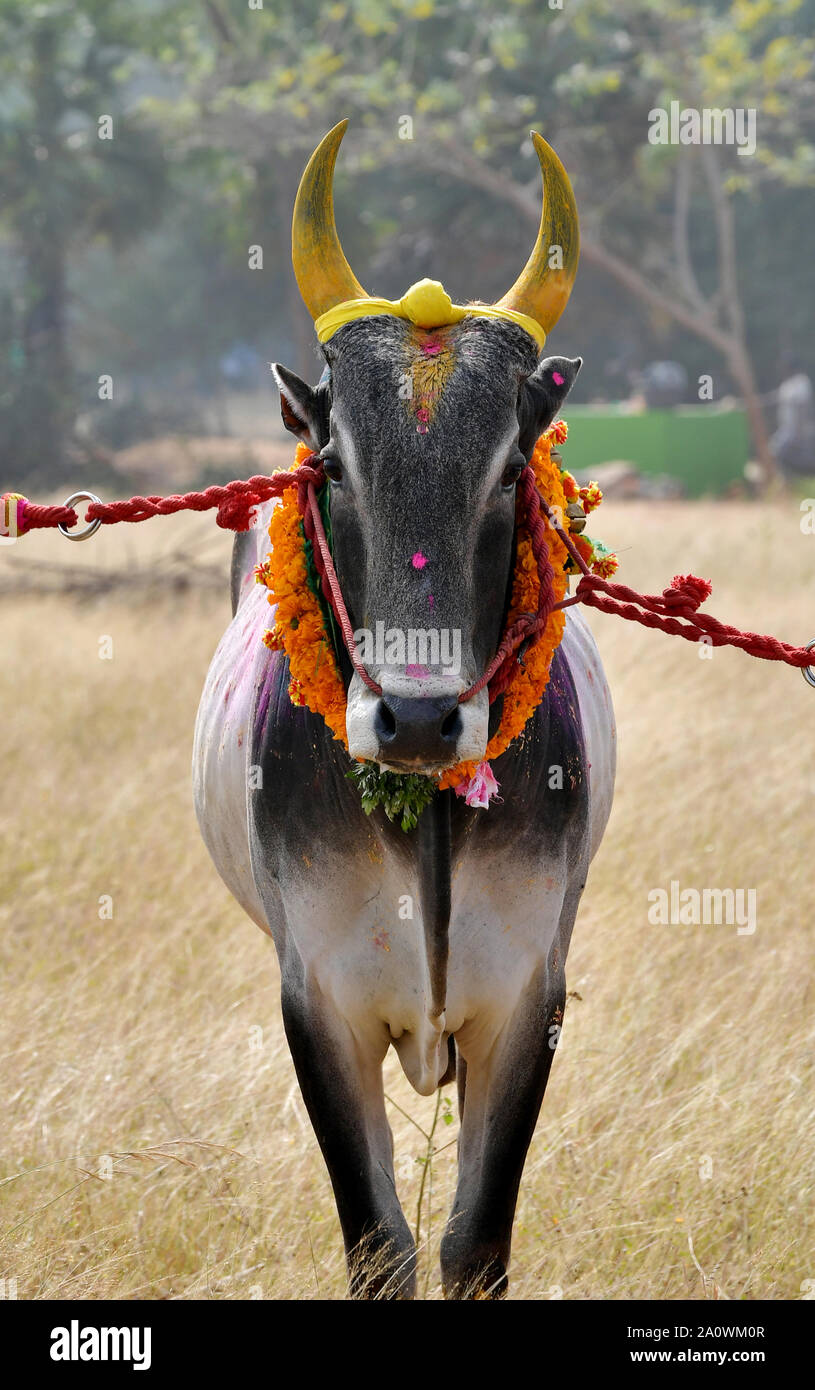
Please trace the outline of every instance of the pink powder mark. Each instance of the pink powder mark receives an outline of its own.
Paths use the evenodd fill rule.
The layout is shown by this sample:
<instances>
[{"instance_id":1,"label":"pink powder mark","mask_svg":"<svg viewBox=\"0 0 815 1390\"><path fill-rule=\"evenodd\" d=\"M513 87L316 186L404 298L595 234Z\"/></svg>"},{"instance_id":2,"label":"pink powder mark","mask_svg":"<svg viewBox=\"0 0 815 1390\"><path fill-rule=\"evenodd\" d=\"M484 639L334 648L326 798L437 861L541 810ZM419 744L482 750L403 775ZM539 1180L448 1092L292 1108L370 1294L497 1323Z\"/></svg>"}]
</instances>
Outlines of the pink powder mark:
<instances>
[{"instance_id":1,"label":"pink powder mark","mask_svg":"<svg viewBox=\"0 0 815 1390\"><path fill-rule=\"evenodd\" d=\"M417 426L417 432L421 435L425 435L428 431L428 425L424 422L420 422Z\"/></svg>"},{"instance_id":2,"label":"pink powder mark","mask_svg":"<svg viewBox=\"0 0 815 1390\"><path fill-rule=\"evenodd\" d=\"M556 385L560 386L565 383L565 379L559 372L555 371L553 374L553 380Z\"/></svg>"},{"instance_id":3,"label":"pink powder mark","mask_svg":"<svg viewBox=\"0 0 815 1390\"><path fill-rule=\"evenodd\" d=\"M427 558L420 550L414 553L412 560L412 564L415 569L420 570L424 568L427 563Z\"/></svg>"},{"instance_id":4,"label":"pink powder mark","mask_svg":"<svg viewBox=\"0 0 815 1390\"><path fill-rule=\"evenodd\" d=\"M406 676L417 679L421 679L429 677L431 673L429 669L425 666L416 664L408 664L405 668L405 672Z\"/></svg>"},{"instance_id":5,"label":"pink powder mark","mask_svg":"<svg viewBox=\"0 0 815 1390\"><path fill-rule=\"evenodd\" d=\"M425 423L429 421L429 410L423 406L416 409L416 418L421 421L425 422Z\"/></svg>"},{"instance_id":6,"label":"pink powder mark","mask_svg":"<svg viewBox=\"0 0 815 1390\"><path fill-rule=\"evenodd\" d=\"M435 602L433 594L428 594L428 603L430 608L433 608Z\"/></svg>"},{"instance_id":7,"label":"pink powder mark","mask_svg":"<svg viewBox=\"0 0 815 1390\"><path fill-rule=\"evenodd\" d=\"M442 344L437 340L430 340L423 345L422 350L423 355L432 357L438 355L442 349Z\"/></svg>"}]
</instances>

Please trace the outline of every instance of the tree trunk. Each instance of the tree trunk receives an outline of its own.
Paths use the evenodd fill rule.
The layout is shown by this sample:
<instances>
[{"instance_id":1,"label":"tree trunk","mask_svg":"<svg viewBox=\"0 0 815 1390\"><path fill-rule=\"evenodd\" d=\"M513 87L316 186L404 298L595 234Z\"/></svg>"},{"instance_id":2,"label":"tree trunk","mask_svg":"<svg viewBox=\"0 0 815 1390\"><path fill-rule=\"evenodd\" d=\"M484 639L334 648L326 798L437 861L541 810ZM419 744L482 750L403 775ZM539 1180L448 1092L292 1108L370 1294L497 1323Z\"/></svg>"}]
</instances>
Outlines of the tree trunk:
<instances>
[{"instance_id":1,"label":"tree trunk","mask_svg":"<svg viewBox=\"0 0 815 1390\"><path fill-rule=\"evenodd\" d=\"M59 32L55 24L43 24L35 34L30 77L30 93L36 110L35 159L31 167L32 186L30 201L16 227L26 270L22 342L25 364L19 415L20 443L24 468L52 482L63 479L66 469L66 446L72 423L71 373L66 344L66 258L60 190L60 138L57 130L64 103L55 76Z\"/></svg>"},{"instance_id":2,"label":"tree trunk","mask_svg":"<svg viewBox=\"0 0 815 1390\"><path fill-rule=\"evenodd\" d=\"M770 437L763 407L757 386L751 360L742 343L735 340L728 356L728 362L732 376L737 383L741 392L752 434L756 458L761 466L765 482L770 480L778 474L770 443Z\"/></svg>"},{"instance_id":3,"label":"tree trunk","mask_svg":"<svg viewBox=\"0 0 815 1390\"><path fill-rule=\"evenodd\" d=\"M66 465L66 444L71 422L70 399L70 373L65 344L65 315L66 299L64 255L56 234L51 241L44 237L37 246L29 246L26 262L26 293L27 303L22 336L25 361L25 378L21 402L26 433L23 448L31 466L50 481L64 476Z\"/></svg>"}]
</instances>

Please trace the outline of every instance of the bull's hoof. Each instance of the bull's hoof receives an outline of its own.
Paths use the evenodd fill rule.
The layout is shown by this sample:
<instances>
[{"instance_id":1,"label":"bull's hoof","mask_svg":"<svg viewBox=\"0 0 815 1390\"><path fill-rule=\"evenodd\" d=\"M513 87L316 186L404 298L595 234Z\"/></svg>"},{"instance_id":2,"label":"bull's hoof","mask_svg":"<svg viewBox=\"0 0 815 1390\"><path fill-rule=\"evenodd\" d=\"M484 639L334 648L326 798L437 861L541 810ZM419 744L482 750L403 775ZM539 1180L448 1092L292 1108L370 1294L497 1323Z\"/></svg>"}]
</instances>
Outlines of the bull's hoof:
<instances>
[{"instance_id":1,"label":"bull's hoof","mask_svg":"<svg viewBox=\"0 0 815 1390\"><path fill-rule=\"evenodd\" d=\"M348 1255L349 1298L357 1300L414 1299L416 1292L416 1254L412 1244L408 1247L400 1248L392 1240L378 1241L369 1238Z\"/></svg>"},{"instance_id":2,"label":"bull's hoof","mask_svg":"<svg viewBox=\"0 0 815 1390\"><path fill-rule=\"evenodd\" d=\"M505 1298L508 1290L507 1260L500 1253L488 1248L466 1248L460 1238L446 1237L442 1242L441 1254L442 1282L445 1300L492 1300Z\"/></svg>"}]
</instances>

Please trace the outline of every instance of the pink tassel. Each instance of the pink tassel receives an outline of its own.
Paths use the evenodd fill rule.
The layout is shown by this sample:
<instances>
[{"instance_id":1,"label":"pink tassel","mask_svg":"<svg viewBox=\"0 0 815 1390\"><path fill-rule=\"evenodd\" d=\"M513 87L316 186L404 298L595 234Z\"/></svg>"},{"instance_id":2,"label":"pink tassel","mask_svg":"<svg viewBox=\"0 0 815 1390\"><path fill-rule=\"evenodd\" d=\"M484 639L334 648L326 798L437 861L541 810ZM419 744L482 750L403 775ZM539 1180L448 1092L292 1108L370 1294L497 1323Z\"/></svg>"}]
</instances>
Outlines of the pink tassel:
<instances>
[{"instance_id":1,"label":"pink tassel","mask_svg":"<svg viewBox=\"0 0 815 1390\"><path fill-rule=\"evenodd\" d=\"M502 801L498 795L499 785L494 776L489 761L483 760L478 765L472 778L462 780L455 788L456 795L465 797L467 806L487 809L492 800Z\"/></svg>"}]
</instances>

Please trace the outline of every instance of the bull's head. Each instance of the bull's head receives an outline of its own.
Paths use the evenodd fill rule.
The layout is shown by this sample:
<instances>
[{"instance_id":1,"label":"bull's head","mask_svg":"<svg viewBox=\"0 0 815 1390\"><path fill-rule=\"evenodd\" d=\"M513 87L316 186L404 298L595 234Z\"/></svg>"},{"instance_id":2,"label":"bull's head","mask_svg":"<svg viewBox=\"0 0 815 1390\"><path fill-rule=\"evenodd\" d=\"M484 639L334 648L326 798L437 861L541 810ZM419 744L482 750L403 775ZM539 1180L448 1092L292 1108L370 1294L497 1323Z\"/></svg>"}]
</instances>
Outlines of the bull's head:
<instances>
[{"instance_id":1,"label":"bull's head","mask_svg":"<svg viewBox=\"0 0 815 1390\"><path fill-rule=\"evenodd\" d=\"M367 296L344 257L334 220L331 180L345 121L325 136L304 173L293 214L293 262L300 290L317 326L327 364L319 385L313 389L284 367L275 366L285 425L323 458L328 479L334 563L365 665L383 691L375 696L347 665L349 752L398 771L436 772L465 759L481 759L500 712L499 702L490 713L486 688L463 705L458 698L483 673L498 647L507 610L514 554L515 483L540 434L556 416L580 368L581 359L538 358L545 336L563 312L576 272L579 250L578 222L571 186L559 159L539 135L533 134L543 176L543 211L536 245L518 280L497 305L455 308L434 282L421 282L396 305Z\"/></svg>"}]
</instances>

